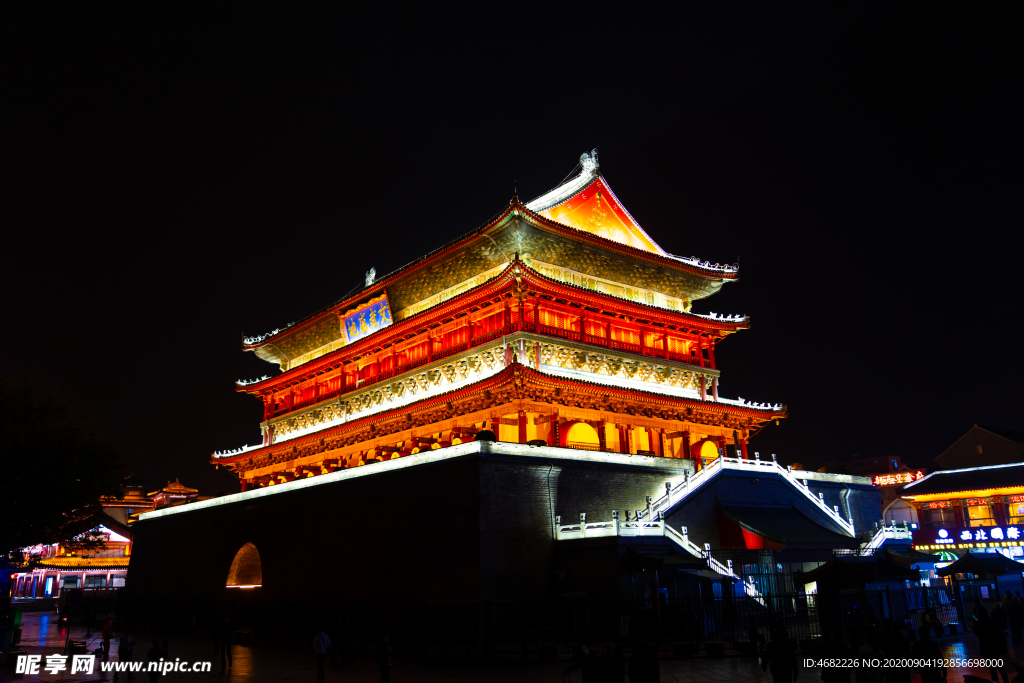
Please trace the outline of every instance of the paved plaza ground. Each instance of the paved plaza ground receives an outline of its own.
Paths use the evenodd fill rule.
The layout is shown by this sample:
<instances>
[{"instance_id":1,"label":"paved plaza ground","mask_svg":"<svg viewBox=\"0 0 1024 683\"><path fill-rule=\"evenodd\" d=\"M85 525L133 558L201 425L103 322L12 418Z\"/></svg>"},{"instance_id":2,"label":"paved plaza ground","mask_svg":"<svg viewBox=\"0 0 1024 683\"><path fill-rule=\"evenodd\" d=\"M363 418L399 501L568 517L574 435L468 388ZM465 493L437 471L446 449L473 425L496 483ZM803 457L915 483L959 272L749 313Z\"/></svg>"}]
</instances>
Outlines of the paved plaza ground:
<instances>
[{"instance_id":1,"label":"paved plaza ground","mask_svg":"<svg viewBox=\"0 0 1024 683\"><path fill-rule=\"evenodd\" d=\"M314 656L305 649L293 646L233 646L233 662L231 667L222 672L219 659L213 655L212 641L195 638L170 638L169 658L192 662L209 661L213 663L211 673L168 674L157 679L167 683L182 681L315 681L316 667ZM396 661L392 670L392 680L396 683L468 682L473 681L561 683L567 680L562 674L569 661L514 660ZM771 682L771 676L763 672L752 657L700 658L690 659L662 659L661 664L661 680L666 683L685 682ZM41 655L61 653L66 632L58 628L53 614L25 613L23 620L23 636L17 651ZM372 659L359 658L344 668L327 666L327 681L339 683L375 683L381 678ZM112 674L72 675L66 672L58 674L16 675L13 668L0 668L0 681L15 680L44 683L111 679ZM975 637L969 635L942 639L940 643L947 657L965 658L978 656ZM948 683L960 683L965 673L988 678L988 671L977 669L950 669ZM820 681L820 670L809 669L801 672L798 680L810 683ZM88 638L90 652L101 645L98 632ZM85 630L75 627L71 638L85 639ZM148 642L144 640L136 649L144 660ZM580 671L574 671L571 680L575 683L581 681ZM148 683L147 674L138 674L135 680ZM111 660L116 659L116 643L112 643Z\"/></svg>"}]
</instances>

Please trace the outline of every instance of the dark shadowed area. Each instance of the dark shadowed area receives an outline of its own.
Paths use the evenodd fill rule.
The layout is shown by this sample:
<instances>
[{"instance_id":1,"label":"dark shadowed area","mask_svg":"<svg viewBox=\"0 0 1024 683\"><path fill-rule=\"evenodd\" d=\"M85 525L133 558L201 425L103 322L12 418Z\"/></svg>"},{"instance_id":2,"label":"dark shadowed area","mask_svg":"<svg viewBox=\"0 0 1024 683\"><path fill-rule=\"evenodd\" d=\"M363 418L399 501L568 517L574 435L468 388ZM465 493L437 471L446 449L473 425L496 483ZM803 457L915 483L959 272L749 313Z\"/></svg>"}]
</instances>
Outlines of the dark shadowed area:
<instances>
[{"instance_id":1,"label":"dark shadowed area","mask_svg":"<svg viewBox=\"0 0 1024 683\"><path fill-rule=\"evenodd\" d=\"M260 403L234 391L234 381L277 371L241 349L241 338L290 323L344 296L372 265L380 276L485 222L517 192L525 201L559 184L583 152L597 147L603 174L639 223L667 252L741 264L741 281L695 306L697 312L750 313L754 326L721 345L722 395L788 404L791 418L758 434L751 448L808 465L852 456L895 455L924 466L976 421L1022 430L1020 339L1023 126L1021 6L803 8L798 12L676 9L662 15L573 7L571 15L433 5L355 15L348 6L319 9L144 4L55 6L11 2L0 8L0 191L3 372L57 391L121 454L138 482L157 486L175 478L206 493L237 489L233 477L208 465L209 453L259 441Z\"/></svg>"}]
</instances>

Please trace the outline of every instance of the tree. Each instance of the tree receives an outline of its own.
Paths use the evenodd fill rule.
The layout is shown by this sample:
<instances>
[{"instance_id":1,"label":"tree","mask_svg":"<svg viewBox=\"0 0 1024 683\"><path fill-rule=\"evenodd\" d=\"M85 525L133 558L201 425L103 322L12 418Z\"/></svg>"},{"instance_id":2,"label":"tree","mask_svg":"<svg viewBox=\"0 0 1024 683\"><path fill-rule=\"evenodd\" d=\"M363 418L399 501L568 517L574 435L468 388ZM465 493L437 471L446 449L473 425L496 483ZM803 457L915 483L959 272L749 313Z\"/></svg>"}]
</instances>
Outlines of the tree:
<instances>
[{"instance_id":1,"label":"tree","mask_svg":"<svg viewBox=\"0 0 1024 683\"><path fill-rule=\"evenodd\" d=\"M104 496L122 497L123 468L119 456L103 442L89 425L75 418L68 406L59 395L48 395L33 384L0 379L0 449L3 472L0 476L0 553L3 557L20 548L32 545L62 542L89 544L91 538L87 533L90 518L102 510L100 498Z\"/></svg>"}]
</instances>

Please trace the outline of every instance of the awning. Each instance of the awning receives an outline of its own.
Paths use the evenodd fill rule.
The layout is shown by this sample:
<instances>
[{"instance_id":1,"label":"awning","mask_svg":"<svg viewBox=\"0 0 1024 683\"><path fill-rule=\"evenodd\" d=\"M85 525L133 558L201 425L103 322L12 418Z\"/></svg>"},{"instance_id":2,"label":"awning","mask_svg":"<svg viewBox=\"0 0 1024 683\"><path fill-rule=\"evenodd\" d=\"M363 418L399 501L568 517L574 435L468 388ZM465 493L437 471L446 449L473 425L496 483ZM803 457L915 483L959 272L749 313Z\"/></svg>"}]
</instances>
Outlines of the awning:
<instances>
[{"instance_id":1,"label":"awning","mask_svg":"<svg viewBox=\"0 0 1024 683\"><path fill-rule=\"evenodd\" d=\"M917 563L933 563L941 561L938 555L925 553L914 550L897 550L883 547L885 557L892 562L902 565L911 565Z\"/></svg>"},{"instance_id":2,"label":"awning","mask_svg":"<svg viewBox=\"0 0 1024 683\"><path fill-rule=\"evenodd\" d=\"M1019 576L1024 569L1024 564L1011 560L1000 553L976 553L968 552L963 558L949 565L938 570L936 574L942 577L950 576L955 574L962 573L1003 575L1012 574Z\"/></svg>"},{"instance_id":3,"label":"awning","mask_svg":"<svg viewBox=\"0 0 1024 683\"><path fill-rule=\"evenodd\" d=\"M774 542L782 544L787 548L792 547L856 548L860 545L855 538L839 532L837 528L828 528L817 523L792 506L750 506L719 503L718 508L723 514L747 531Z\"/></svg>"},{"instance_id":4,"label":"awning","mask_svg":"<svg viewBox=\"0 0 1024 683\"><path fill-rule=\"evenodd\" d=\"M797 574L797 580L804 583L830 581L848 584L872 583L877 581L908 580L915 581L921 579L918 571L899 565L880 557L875 557L874 560L864 560L846 561L836 558L809 572Z\"/></svg>"}]
</instances>

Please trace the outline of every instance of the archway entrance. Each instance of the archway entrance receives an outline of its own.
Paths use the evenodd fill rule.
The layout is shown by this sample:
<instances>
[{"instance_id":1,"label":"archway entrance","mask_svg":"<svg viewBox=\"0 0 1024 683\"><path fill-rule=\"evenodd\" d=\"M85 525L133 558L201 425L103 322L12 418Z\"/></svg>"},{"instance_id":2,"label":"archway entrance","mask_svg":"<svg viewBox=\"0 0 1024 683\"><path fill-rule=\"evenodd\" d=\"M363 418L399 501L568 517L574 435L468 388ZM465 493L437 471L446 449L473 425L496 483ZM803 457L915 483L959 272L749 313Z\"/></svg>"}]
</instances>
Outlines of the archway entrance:
<instances>
[{"instance_id":1,"label":"archway entrance","mask_svg":"<svg viewBox=\"0 0 1024 683\"><path fill-rule=\"evenodd\" d=\"M258 551L252 543L246 543L236 554L232 562L227 576L226 587L243 589L256 588L262 586L262 565Z\"/></svg>"},{"instance_id":2,"label":"archway entrance","mask_svg":"<svg viewBox=\"0 0 1024 683\"><path fill-rule=\"evenodd\" d=\"M574 448L582 450L600 451L600 438L596 429L592 426L584 422L576 422L563 432L564 433L562 447Z\"/></svg>"}]
</instances>

